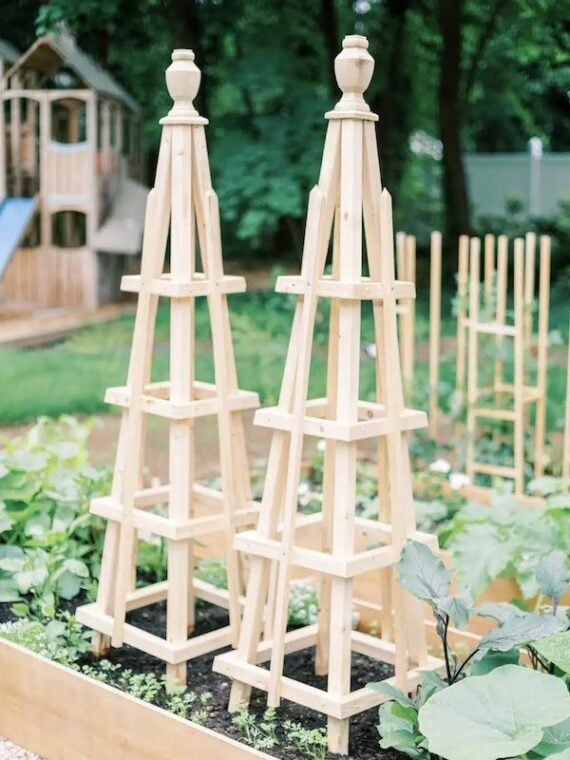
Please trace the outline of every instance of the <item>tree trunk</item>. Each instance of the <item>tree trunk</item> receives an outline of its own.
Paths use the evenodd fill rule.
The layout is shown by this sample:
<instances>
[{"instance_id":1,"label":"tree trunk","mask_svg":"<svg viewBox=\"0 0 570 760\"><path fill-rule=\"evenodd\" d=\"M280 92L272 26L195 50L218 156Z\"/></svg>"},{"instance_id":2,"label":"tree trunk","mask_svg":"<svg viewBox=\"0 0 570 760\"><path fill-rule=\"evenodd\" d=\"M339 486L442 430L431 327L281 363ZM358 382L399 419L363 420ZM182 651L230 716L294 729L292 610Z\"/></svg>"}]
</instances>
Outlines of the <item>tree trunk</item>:
<instances>
[{"instance_id":1,"label":"tree trunk","mask_svg":"<svg viewBox=\"0 0 570 760\"><path fill-rule=\"evenodd\" d=\"M321 22L327 54L329 73L329 80L331 88L331 95L336 96L338 92L338 86L336 80L334 69L334 60L339 51L338 27L336 11L334 0L321 0Z\"/></svg>"},{"instance_id":2,"label":"tree trunk","mask_svg":"<svg viewBox=\"0 0 570 760\"><path fill-rule=\"evenodd\" d=\"M443 196L445 212L445 229L447 245L454 245L458 235L470 232L470 217L466 177L462 157L462 140L461 136L463 112L461 92L462 40L462 20L463 0L439 0L439 24L442 40L442 50L440 62L439 99L439 121L440 135L443 145Z\"/></svg>"}]
</instances>

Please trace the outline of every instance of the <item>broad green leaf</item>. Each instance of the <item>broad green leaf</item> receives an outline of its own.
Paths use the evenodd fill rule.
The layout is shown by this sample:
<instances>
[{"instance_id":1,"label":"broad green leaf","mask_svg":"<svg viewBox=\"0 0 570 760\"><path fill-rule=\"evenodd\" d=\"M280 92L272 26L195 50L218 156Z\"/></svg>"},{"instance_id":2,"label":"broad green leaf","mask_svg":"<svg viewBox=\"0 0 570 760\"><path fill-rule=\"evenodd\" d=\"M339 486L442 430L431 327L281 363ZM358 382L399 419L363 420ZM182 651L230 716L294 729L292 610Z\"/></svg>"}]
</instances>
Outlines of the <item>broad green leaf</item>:
<instances>
[{"instance_id":1,"label":"broad green leaf","mask_svg":"<svg viewBox=\"0 0 570 760\"><path fill-rule=\"evenodd\" d=\"M545 729L543 735L541 742L533 749L532 757L553 757L560 758L566 756L570 759L570 717L560 723Z\"/></svg>"},{"instance_id":2,"label":"broad green leaf","mask_svg":"<svg viewBox=\"0 0 570 760\"><path fill-rule=\"evenodd\" d=\"M78 576L82 578L89 578L89 570L86 564L80 560L74 559L66 559L64 565L65 569L71 573Z\"/></svg>"},{"instance_id":3,"label":"broad green leaf","mask_svg":"<svg viewBox=\"0 0 570 760\"><path fill-rule=\"evenodd\" d=\"M5 603L19 601L20 595L14 578L0 580L0 602Z\"/></svg>"},{"instance_id":4,"label":"broad green leaf","mask_svg":"<svg viewBox=\"0 0 570 760\"><path fill-rule=\"evenodd\" d=\"M21 571L24 566L25 560L23 557L6 557L0 560L0 570L13 573Z\"/></svg>"},{"instance_id":5,"label":"broad green leaf","mask_svg":"<svg viewBox=\"0 0 570 760\"><path fill-rule=\"evenodd\" d=\"M449 544L453 557L453 564L460 581L472 590L476 594L482 591L493 579L497 577L507 568L512 557L513 545L508 539L504 539L495 525L484 523L475 523L466 526L464 530L458 533ZM485 506L487 514L490 510Z\"/></svg>"},{"instance_id":6,"label":"broad green leaf","mask_svg":"<svg viewBox=\"0 0 570 760\"><path fill-rule=\"evenodd\" d=\"M403 548L400 560L395 566L398 572L400 584L415 596L423 600L430 601L448 596L451 581L449 573L440 558L436 557L433 553L425 544L412 540L408 540Z\"/></svg>"},{"instance_id":7,"label":"broad green leaf","mask_svg":"<svg viewBox=\"0 0 570 760\"><path fill-rule=\"evenodd\" d=\"M420 705L425 703L434 693L448 687L447 683L436 671L426 671L422 673L420 685L418 691L418 701Z\"/></svg>"},{"instance_id":8,"label":"broad green leaf","mask_svg":"<svg viewBox=\"0 0 570 760\"><path fill-rule=\"evenodd\" d=\"M538 565L536 575L541 593L551 599L558 601L565 592L570 581L570 570L567 563L566 554L559 550L553 551L542 557Z\"/></svg>"},{"instance_id":9,"label":"broad green leaf","mask_svg":"<svg viewBox=\"0 0 570 760\"><path fill-rule=\"evenodd\" d=\"M0 501L0 534L8 531L12 528L15 523L15 521L7 512L5 503L2 501Z\"/></svg>"},{"instance_id":10,"label":"broad green leaf","mask_svg":"<svg viewBox=\"0 0 570 760\"><path fill-rule=\"evenodd\" d=\"M520 656L519 650L515 648L505 652L499 651L487 650L482 657L474 662L470 669L470 675L484 675L499 667L509 664L518 664Z\"/></svg>"},{"instance_id":11,"label":"broad green leaf","mask_svg":"<svg viewBox=\"0 0 570 760\"><path fill-rule=\"evenodd\" d=\"M490 631L482 637L479 646L481 650L491 649L501 651L507 651L517 646L521 646L532 641L548 636L561 631L564 624L558 619L552 616L547 616L528 613L524 617L520 617L508 619L505 623Z\"/></svg>"},{"instance_id":12,"label":"broad green leaf","mask_svg":"<svg viewBox=\"0 0 570 760\"><path fill-rule=\"evenodd\" d=\"M384 681L372 682L367 684L367 688L373 689L375 691L386 695L390 697L390 699L402 705L415 707L415 703L405 694L399 689Z\"/></svg>"},{"instance_id":13,"label":"broad green leaf","mask_svg":"<svg viewBox=\"0 0 570 760\"><path fill-rule=\"evenodd\" d=\"M64 599L69 600L75 597L79 593L81 586L78 576L70 572L66 571L58 578L57 585L57 594Z\"/></svg>"},{"instance_id":14,"label":"broad green leaf","mask_svg":"<svg viewBox=\"0 0 570 760\"><path fill-rule=\"evenodd\" d=\"M527 613L516 605L506 602L488 602L480 605L474 610L474 614L483 617L493 619L500 623L503 623L512 618L517 617L524 617Z\"/></svg>"},{"instance_id":15,"label":"broad green leaf","mask_svg":"<svg viewBox=\"0 0 570 760\"><path fill-rule=\"evenodd\" d=\"M570 673L570 631L564 631L532 642L533 647L543 656L559 668L566 673Z\"/></svg>"},{"instance_id":16,"label":"broad green leaf","mask_svg":"<svg viewBox=\"0 0 570 760\"><path fill-rule=\"evenodd\" d=\"M562 680L518 665L505 665L485 675L469 677L435 694L419 711L419 728L427 739L430 752L450 760L495 760L506 757L516 757L529 751L541 741L544 728L565 721L570 711L570 696Z\"/></svg>"},{"instance_id":17,"label":"broad green leaf","mask_svg":"<svg viewBox=\"0 0 570 760\"><path fill-rule=\"evenodd\" d=\"M12 457L9 463L9 465L12 469L26 472L38 472L44 469L48 461L47 457L45 454L38 452L32 452L24 450L18 450Z\"/></svg>"},{"instance_id":18,"label":"broad green leaf","mask_svg":"<svg viewBox=\"0 0 570 760\"><path fill-rule=\"evenodd\" d=\"M442 610L447 613L456 627L463 630L468 624L470 615L472 608L472 597L466 590L456 595L434 600L435 607Z\"/></svg>"}]
</instances>

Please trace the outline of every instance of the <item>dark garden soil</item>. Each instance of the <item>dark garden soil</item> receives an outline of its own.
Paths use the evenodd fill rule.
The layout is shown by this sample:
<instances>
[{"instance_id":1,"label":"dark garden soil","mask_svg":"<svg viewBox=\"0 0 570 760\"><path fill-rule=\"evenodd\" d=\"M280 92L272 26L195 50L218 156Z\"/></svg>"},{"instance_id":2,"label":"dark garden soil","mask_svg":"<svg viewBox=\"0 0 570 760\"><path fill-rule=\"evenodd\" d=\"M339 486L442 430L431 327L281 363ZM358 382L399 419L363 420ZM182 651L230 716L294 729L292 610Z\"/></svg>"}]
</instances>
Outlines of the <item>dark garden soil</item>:
<instances>
[{"instance_id":1,"label":"dark garden soil","mask_svg":"<svg viewBox=\"0 0 570 760\"><path fill-rule=\"evenodd\" d=\"M241 734L233 725L231 717L227 710L230 682L226 677L212 672L212 664L215 654L210 654L188 661L188 688L197 693L208 691L212 694L211 711L205 726L240 741L244 739ZM381 750L378 744L377 722L379 711L375 707L352 718L350 722L350 760L401 760L406 756L392 750ZM303 760L298 750L281 746L285 741L280 725L287 720L298 722L308 729L326 726L326 721L322 715L298 705L284 700L278 710L278 723L277 734L281 745L268 752L272 756L286 760ZM127 645L118 649L110 649L105 659L137 672L151 672L160 677L165 674L165 663ZM320 688L326 688L326 677L314 676L314 647L285 656L285 675ZM393 675L393 667L353 653L351 689L357 689L369 682L382 680ZM166 623L165 604L161 603L128 613L127 621L157 635L164 636ZM228 621L226 612L208 604L200 604L197 608L195 635L199 635L226 625ZM252 713L261 716L266 708L266 694L254 689L250 707ZM0 622L13 618L9 611L10 604L0 604ZM80 663L97 667L98 659L91 655L86 655ZM167 707L160 696L155 703L161 707ZM341 758L329 753L328 758Z\"/></svg>"}]
</instances>

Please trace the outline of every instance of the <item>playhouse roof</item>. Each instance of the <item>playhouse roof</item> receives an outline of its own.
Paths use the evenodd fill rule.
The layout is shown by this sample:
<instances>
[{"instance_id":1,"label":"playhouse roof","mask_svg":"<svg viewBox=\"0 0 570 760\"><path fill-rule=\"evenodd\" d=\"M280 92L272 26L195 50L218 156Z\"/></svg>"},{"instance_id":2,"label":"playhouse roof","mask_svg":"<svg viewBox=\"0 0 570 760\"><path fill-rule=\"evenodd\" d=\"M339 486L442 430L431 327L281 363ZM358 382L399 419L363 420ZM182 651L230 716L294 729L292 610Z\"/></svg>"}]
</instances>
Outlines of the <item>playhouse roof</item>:
<instances>
[{"instance_id":1,"label":"playhouse roof","mask_svg":"<svg viewBox=\"0 0 570 760\"><path fill-rule=\"evenodd\" d=\"M11 76L22 68L31 69L48 75L56 71L63 63L74 71L86 86L100 93L119 100L132 110L139 111L140 107L111 75L103 69L77 46L73 37L66 33L46 35L38 39L19 59L5 75Z\"/></svg>"},{"instance_id":2,"label":"playhouse roof","mask_svg":"<svg viewBox=\"0 0 570 760\"><path fill-rule=\"evenodd\" d=\"M20 57L21 53L12 45L6 41L0 38L0 60L8 63L9 64L14 64Z\"/></svg>"}]
</instances>

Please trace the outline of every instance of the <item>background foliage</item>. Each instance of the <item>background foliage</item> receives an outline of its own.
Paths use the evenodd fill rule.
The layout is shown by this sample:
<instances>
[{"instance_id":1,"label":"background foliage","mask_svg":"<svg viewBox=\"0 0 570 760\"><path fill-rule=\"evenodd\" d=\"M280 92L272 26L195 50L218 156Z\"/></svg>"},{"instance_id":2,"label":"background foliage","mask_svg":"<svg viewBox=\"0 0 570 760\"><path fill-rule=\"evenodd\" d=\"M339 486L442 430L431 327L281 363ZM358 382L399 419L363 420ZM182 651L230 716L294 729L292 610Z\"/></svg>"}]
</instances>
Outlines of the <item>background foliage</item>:
<instances>
[{"instance_id":1,"label":"background foliage","mask_svg":"<svg viewBox=\"0 0 570 760\"><path fill-rule=\"evenodd\" d=\"M193 47L204 75L198 107L211 121L209 134L215 183L221 198L227 254L276 260L300 254L305 197L317 174L324 130L323 114L338 96L331 65L344 35L353 32L367 34L377 69L367 98L380 117L379 139L384 181L397 200L398 224L408 228L419 219L440 227L444 210L448 239L476 224L470 217L461 158L462 151L524 151L529 137L539 135L548 150L569 150L570 140L566 126L570 65L564 4L554 0L488 0L324 0L308 3L297 0L138 0L17 0L2 9L2 35L23 50L36 36L64 22L76 35L80 45L114 73L144 107L151 177L159 135L158 120L169 106L163 76L172 47ZM410 150L410 135L420 133L443 141L443 161Z\"/></svg>"}]
</instances>

